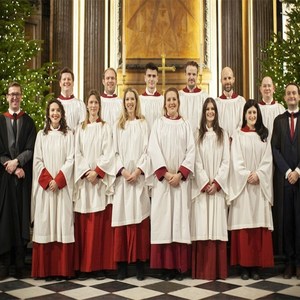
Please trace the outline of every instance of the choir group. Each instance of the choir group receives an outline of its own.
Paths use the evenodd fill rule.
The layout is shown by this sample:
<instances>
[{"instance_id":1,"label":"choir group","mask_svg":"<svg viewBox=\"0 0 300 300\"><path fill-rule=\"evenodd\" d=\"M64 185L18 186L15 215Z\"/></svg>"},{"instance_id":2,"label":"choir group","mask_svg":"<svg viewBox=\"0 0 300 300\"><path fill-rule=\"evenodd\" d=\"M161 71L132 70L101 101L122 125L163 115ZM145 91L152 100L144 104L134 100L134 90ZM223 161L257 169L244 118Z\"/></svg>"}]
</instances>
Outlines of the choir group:
<instances>
[{"instance_id":1,"label":"choir group","mask_svg":"<svg viewBox=\"0 0 300 300\"><path fill-rule=\"evenodd\" d=\"M9 85L7 95L9 110L0 116L0 156L1 162L0 195L0 281L8 277L10 264L15 264L15 277L23 277L25 249L30 237L29 223L33 227L32 276L37 279L59 280L76 276L82 281L90 277L104 279L108 270L117 270L117 278L121 280L127 277L128 264L135 263L137 280L143 280L145 276L145 262L150 261L150 268L160 269L163 280L181 279L191 272L192 278L213 280L218 278L225 279L228 275L228 264L241 266L241 279L260 279L260 268L273 267L273 230L272 205L277 239L287 258L284 279L295 275L300 279L300 209L299 194L300 155L300 124L297 120L300 87L292 83L287 85L285 95L286 109L273 99L274 87L271 77L265 77L261 84L262 101L246 100L234 92L234 73L228 66L221 72L222 95L215 100L197 86L198 64L190 60L185 67L186 87L179 91L171 86L162 97L156 89L159 68L151 62L145 66L145 92L141 95L133 88L127 87L122 100L115 94L117 74L111 67L105 70L103 77L104 92L101 96L97 90L91 90L84 102L73 96L74 73L65 67L58 76L62 95L49 101L46 109L45 128L36 134L32 119L21 110L22 88L16 81ZM273 175L278 189L274 202ZM230 233L230 247L226 244Z\"/></svg>"}]
</instances>

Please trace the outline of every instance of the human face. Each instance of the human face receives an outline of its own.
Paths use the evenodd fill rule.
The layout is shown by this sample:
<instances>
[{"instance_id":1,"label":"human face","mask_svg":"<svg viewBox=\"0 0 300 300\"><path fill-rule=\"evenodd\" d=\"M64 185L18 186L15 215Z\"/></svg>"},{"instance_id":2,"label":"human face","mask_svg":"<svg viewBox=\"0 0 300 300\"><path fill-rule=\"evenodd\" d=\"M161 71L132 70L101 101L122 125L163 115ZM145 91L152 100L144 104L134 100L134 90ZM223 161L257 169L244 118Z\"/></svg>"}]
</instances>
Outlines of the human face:
<instances>
[{"instance_id":1,"label":"human face","mask_svg":"<svg viewBox=\"0 0 300 300\"><path fill-rule=\"evenodd\" d=\"M196 85L197 81L198 71L196 66L192 66L190 65L186 67L185 78L186 76L186 82L189 89L194 89Z\"/></svg>"},{"instance_id":2,"label":"human face","mask_svg":"<svg viewBox=\"0 0 300 300\"><path fill-rule=\"evenodd\" d=\"M205 112L206 117L206 121L208 126L211 127L212 124L215 118L215 109L213 103L209 102L206 108L206 114Z\"/></svg>"},{"instance_id":3,"label":"human face","mask_svg":"<svg viewBox=\"0 0 300 300\"><path fill-rule=\"evenodd\" d=\"M156 70L147 69L146 72L145 76L144 76L147 89L151 92L154 92L154 89L155 91L158 80L158 75Z\"/></svg>"},{"instance_id":4,"label":"human face","mask_svg":"<svg viewBox=\"0 0 300 300\"><path fill-rule=\"evenodd\" d=\"M177 96L177 94L173 91L169 91L166 95L166 99L165 108L168 116L172 117L176 117L178 116L179 102Z\"/></svg>"},{"instance_id":5,"label":"human face","mask_svg":"<svg viewBox=\"0 0 300 300\"><path fill-rule=\"evenodd\" d=\"M113 95L114 93L115 92L117 79L116 80L115 72L112 70L107 70L105 73L104 80L103 78L102 82L104 86L105 93L108 95Z\"/></svg>"},{"instance_id":6,"label":"human face","mask_svg":"<svg viewBox=\"0 0 300 300\"><path fill-rule=\"evenodd\" d=\"M52 103L49 108L49 116L51 124L51 125L53 128L57 128L59 127L59 123L61 119L61 111L59 105L56 103Z\"/></svg>"},{"instance_id":7,"label":"human face","mask_svg":"<svg viewBox=\"0 0 300 300\"><path fill-rule=\"evenodd\" d=\"M257 120L257 111L256 107L253 106L249 108L246 112L245 118L246 118L247 125L251 130L255 129L255 125Z\"/></svg>"},{"instance_id":8,"label":"human face","mask_svg":"<svg viewBox=\"0 0 300 300\"><path fill-rule=\"evenodd\" d=\"M99 102L96 97L95 95L91 95L88 100L87 105L87 109L90 115L90 116L94 117L98 116L100 108L100 106Z\"/></svg>"},{"instance_id":9,"label":"human face","mask_svg":"<svg viewBox=\"0 0 300 300\"><path fill-rule=\"evenodd\" d=\"M130 116L135 116L136 104L136 98L134 92L130 91L129 90L126 94L125 99L125 108Z\"/></svg>"},{"instance_id":10,"label":"human face","mask_svg":"<svg viewBox=\"0 0 300 300\"><path fill-rule=\"evenodd\" d=\"M299 99L300 101L300 96L298 92L297 86L293 85L290 85L286 87L284 99L286 101L287 105L290 110L294 110L298 107Z\"/></svg>"},{"instance_id":11,"label":"human face","mask_svg":"<svg viewBox=\"0 0 300 300\"><path fill-rule=\"evenodd\" d=\"M12 111L17 112L20 108L20 104L22 100L21 88L17 86L13 86L8 89L8 93L6 97L7 97L7 101L9 105L9 107Z\"/></svg>"},{"instance_id":12,"label":"human face","mask_svg":"<svg viewBox=\"0 0 300 300\"><path fill-rule=\"evenodd\" d=\"M234 78L232 70L228 68L229 69L225 69L222 71L221 82L223 90L223 91L228 92L232 91L233 90L233 86L235 81L235 76Z\"/></svg>"},{"instance_id":13,"label":"human face","mask_svg":"<svg viewBox=\"0 0 300 300\"><path fill-rule=\"evenodd\" d=\"M62 94L66 96L71 96L73 94L74 82L71 73L63 73L59 82Z\"/></svg>"},{"instance_id":14,"label":"human face","mask_svg":"<svg viewBox=\"0 0 300 300\"><path fill-rule=\"evenodd\" d=\"M264 77L261 84L260 89L260 91L262 95L263 100L267 101L271 101L273 99L273 95L275 90L273 82L271 78L269 77Z\"/></svg>"}]
</instances>

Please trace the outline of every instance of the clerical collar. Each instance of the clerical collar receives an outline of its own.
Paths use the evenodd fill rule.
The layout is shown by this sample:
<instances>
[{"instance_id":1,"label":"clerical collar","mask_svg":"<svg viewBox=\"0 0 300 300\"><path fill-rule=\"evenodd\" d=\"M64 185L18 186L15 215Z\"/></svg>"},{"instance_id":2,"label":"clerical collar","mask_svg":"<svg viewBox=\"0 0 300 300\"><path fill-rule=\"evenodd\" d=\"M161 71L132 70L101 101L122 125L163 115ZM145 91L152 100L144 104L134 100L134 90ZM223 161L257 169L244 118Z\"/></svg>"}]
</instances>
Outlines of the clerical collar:
<instances>
[{"instance_id":1,"label":"clerical collar","mask_svg":"<svg viewBox=\"0 0 300 300\"><path fill-rule=\"evenodd\" d=\"M59 95L58 99L63 100L71 100L75 98L75 96L73 94L69 97L67 97L62 94L60 94L60 97Z\"/></svg>"},{"instance_id":2,"label":"clerical collar","mask_svg":"<svg viewBox=\"0 0 300 300\"><path fill-rule=\"evenodd\" d=\"M105 92L104 91L101 95L101 97L108 98L115 98L118 96L116 94L110 95L109 95Z\"/></svg>"},{"instance_id":3,"label":"clerical collar","mask_svg":"<svg viewBox=\"0 0 300 300\"><path fill-rule=\"evenodd\" d=\"M17 110L19 111L14 111L9 108L8 111L13 117L14 113L16 113L18 115L21 111L21 109Z\"/></svg>"},{"instance_id":4,"label":"clerical collar","mask_svg":"<svg viewBox=\"0 0 300 300\"><path fill-rule=\"evenodd\" d=\"M161 96L161 94L155 89L154 93L152 93L146 88L144 93L141 95L146 96Z\"/></svg>"},{"instance_id":5,"label":"clerical collar","mask_svg":"<svg viewBox=\"0 0 300 300\"><path fill-rule=\"evenodd\" d=\"M242 129L241 127L241 131L246 132L256 132L256 130L254 129L250 129L246 124Z\"/></svg>"},{"instance_id":6,"label":"clerical collar","mask_svg":"<svg viewBox=\"0 0 300 300\"><path fill-rule=\"evenodd\" d=\"M189 93L196 93L201 92L201 89L196 86L193 90L191 90L186 86L183 90L184 92Z\"/></svg>"},{"instance_id":7,"label":"clerical collar","mask_svg":"<svg viewBox=\"0 0 300 300\"><path fill-rule=\"evenodd\" d=\"M218 98L223 99L234 99L238 97L239 95L237 93L233 92L231 96L232 97L227 97L224 93L224 91L221 96Z\"/></svg>"},{"instance_id":8,"label":"clerical collar","mask_svg":"<svg viewBox=\"0 0 300 300\"><path fill-rule=\"evenodd\" d=\"M274 99L271 99L273 100L269 103L265 102L263 98L259 103L259 104L264 105L274 105L276 103Z\"/></svg>"}]
</instances>

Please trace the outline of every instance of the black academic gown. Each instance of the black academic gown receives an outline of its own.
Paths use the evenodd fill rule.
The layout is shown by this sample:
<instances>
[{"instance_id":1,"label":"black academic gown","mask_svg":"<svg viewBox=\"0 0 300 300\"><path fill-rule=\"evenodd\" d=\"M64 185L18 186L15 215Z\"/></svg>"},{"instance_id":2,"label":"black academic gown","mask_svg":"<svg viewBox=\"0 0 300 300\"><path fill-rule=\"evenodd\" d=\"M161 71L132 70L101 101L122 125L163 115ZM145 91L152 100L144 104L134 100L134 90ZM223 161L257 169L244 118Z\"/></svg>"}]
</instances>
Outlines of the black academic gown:
<instances>
[{"instance_id":1,"label":"black academic gown","mask_svg":"<svg viewBox=\"0 0 300 300\"><path fill-rule=\"evenodd\" d=\"M30 237L30 204L31 194L32 172L32 161L36 132L35 126L33 121L27 114L23 114L18 120L18 126L17 141L14 145L14 137L10 119L4 115L0 115L0 199L0 255L8 252L14 247L25 246ZM19 167L23 168L26 178L18 179L16 175L7 173L3 164L5 161L15 159L17 157L19 161Z\"/></svg>"},{"instance_id":2,"label":"black academic gown","mask_svg":"<svg viewBox=\"0 0 300 300\"><path fill-rule=\"evenodd\" d=\"M300 168L300 117L298 117L293 140L292 141L290 135L289 116L287 110L286 112L276 117L274 121L274 127L271 142L275 169L273 181L274 187L274 201L273 212L274 230L273 234L274 254L277 255L283 255L283 214L284 192L284 188L288 183L285 177L286 172L290 169L294 170L296 167ZM296 184L297 188L300 189L300 179ZM288 218L290 216L284 216Z\"/></svg>"}]
</instances>

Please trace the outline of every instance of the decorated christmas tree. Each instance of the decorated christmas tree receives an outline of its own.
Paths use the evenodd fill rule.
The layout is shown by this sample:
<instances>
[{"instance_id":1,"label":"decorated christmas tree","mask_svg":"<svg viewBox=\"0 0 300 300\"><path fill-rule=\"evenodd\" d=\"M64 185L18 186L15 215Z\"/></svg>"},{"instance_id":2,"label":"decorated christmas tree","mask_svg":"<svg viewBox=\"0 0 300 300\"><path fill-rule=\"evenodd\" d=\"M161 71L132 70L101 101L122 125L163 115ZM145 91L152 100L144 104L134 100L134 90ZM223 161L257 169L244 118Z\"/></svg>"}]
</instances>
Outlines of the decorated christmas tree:
<instances>
[{"instance_id":1,"label":"decorated christmas tree","mask_svg":"<svg viewBox=\"0 0 300 300\"><path fill-rule=\"evenodd\" d=\"M53 79L53 63L44 64L41 68L35 69L28 68L29 63L41 50L42 42L37 40L27 40L25 37L25 21L32 13L35 8L35 1L23 0L1 0L0 3L0 93L0 112L2 113L7 110L7 106L6 95L8 83L12 81L17 81L22 85L23 91L23 100L21 105L22 109L30 115L34 120L38 129L43 127L46 101L53 96L49 94L50 84Z\"/></svg>"},{"instance_id":2,"label":"decorated christmas tree","mask_svg":"<svg viewBox=\"0 0 300 300\"><path fill-rule=\"evenodd\" d=\"M263 51L266 58L262 62L263 67L262 72L262 77L267 76L271 77L276 87L275 96L276 99L284 104L283 98L285 85L291 82L297 83L299 86L300 80L300 0L283 0L282 2L286 4L287 9L283 13L287 18L287 23L285 28L283 29L286 36L283 38L283 33L274 34L272 39Z\"/></svg>"}]
</instances>

